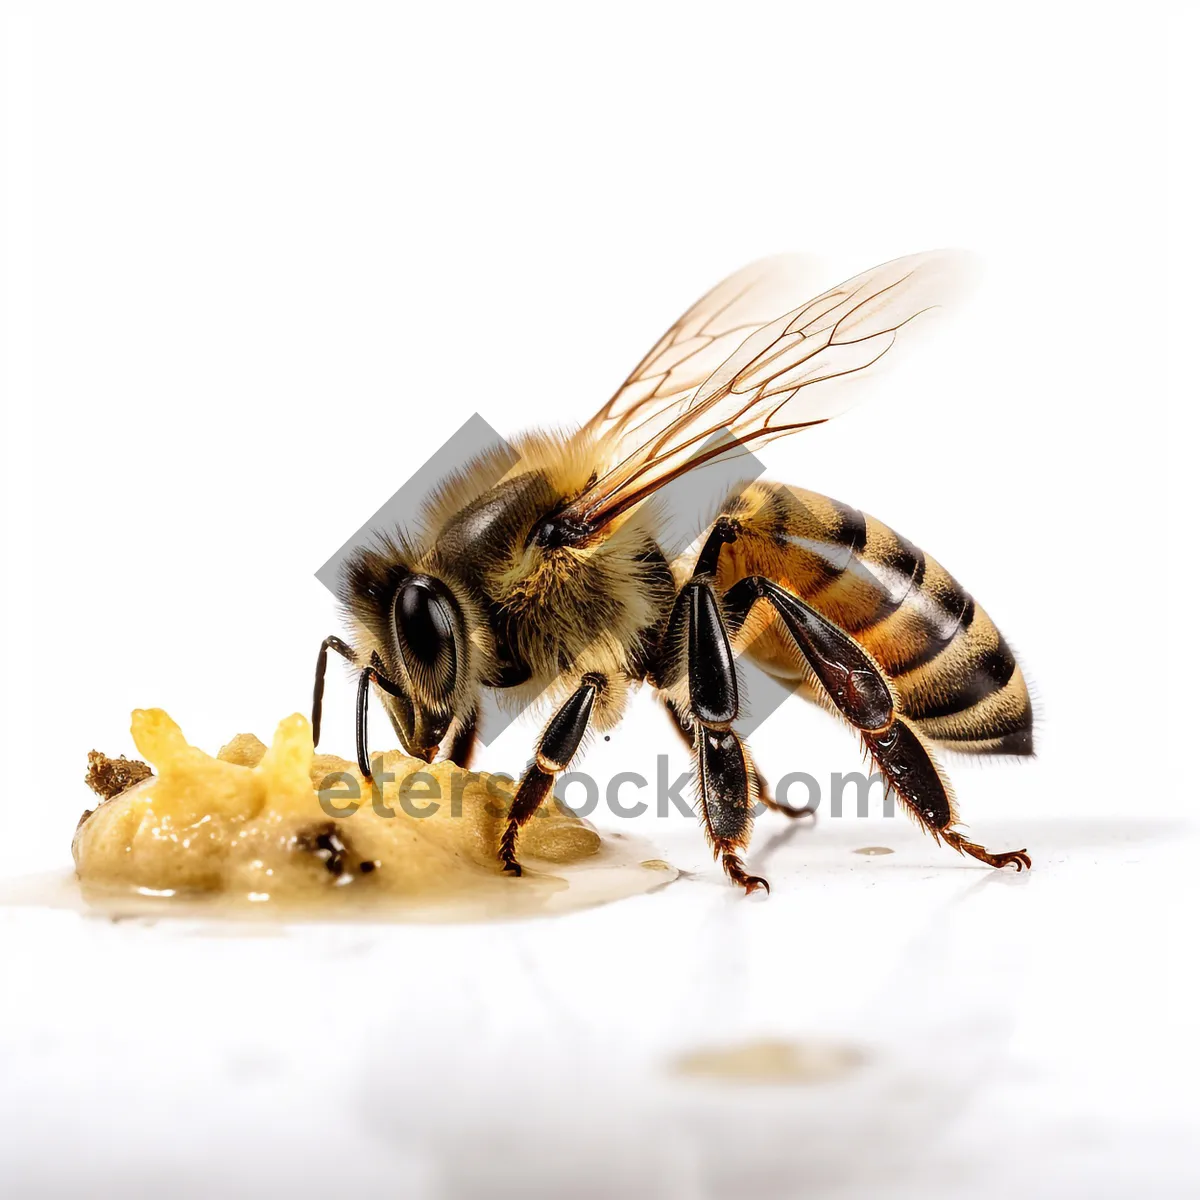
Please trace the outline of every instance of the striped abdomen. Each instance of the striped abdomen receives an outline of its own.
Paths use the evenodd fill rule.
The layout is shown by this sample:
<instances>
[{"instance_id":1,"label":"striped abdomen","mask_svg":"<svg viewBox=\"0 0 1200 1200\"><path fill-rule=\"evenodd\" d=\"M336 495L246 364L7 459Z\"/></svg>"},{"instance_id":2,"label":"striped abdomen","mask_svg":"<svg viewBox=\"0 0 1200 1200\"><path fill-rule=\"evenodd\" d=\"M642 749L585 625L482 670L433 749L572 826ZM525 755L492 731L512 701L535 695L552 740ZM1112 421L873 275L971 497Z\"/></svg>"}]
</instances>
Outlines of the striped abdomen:
<instances>
[{"instance_id":1,"label":"striped abdomen","mask_svg":"<svg viewBox=\"0 0 1200 1200\"><path fill-rule=\"evenodd\" d=\"M743 533L722 555L719 572L722 589L745 575L761 574L778 581L847 632L873 655L893 681L903 710L928 738L949 748L979 753L1031 754L1033 750L1033 713L1025 680L1007 643L982 608L934 559L877 520L827 497L784 485L755 483L733 496L724 510L739 520ZM747 629L750 657L770 672L786 679L805 675L776 621L763 630Z\"/></svg>"}]
</instances>

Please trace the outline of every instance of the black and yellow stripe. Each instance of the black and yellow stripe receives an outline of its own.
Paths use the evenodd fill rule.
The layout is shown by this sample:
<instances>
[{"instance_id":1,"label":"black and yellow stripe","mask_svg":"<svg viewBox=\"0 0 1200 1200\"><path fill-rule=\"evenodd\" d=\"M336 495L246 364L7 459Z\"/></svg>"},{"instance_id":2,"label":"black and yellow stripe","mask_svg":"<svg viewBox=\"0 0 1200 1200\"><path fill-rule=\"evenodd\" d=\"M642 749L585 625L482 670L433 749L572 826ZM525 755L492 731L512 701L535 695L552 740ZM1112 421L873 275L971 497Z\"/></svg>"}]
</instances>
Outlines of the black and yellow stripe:
<instances>
[{"instance_id":1,"label":"black and yellow stripe","mask_svg":"<svg viewBox=\"0 0 1200 1200\"><path fill-rule=\"evenodd\" d=\"M725 511L739 522L741 533L720 559L719 583L723 590L744 575L762 575L779 582L858 641L878 662L892 681L902 709L925 737L947 748L976 753L1027 755L1033 753L1033 712L1026 683L1010 648L987 614L938 562L878 520L827 497L783 485L756 482L730 498ZM806 670L769 613L747 626L743 639L751 658L780 678L804 679Z\"/></svg>"}]
</instances>

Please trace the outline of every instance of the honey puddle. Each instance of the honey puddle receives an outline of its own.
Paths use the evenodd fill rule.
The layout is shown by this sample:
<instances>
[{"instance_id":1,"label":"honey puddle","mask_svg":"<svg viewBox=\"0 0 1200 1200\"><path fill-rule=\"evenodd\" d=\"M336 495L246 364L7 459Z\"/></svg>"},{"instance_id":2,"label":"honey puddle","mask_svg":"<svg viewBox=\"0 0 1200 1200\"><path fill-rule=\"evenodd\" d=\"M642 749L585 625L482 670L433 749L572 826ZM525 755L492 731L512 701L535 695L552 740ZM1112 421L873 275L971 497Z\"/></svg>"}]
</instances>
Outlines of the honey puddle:
<instances>
[{"instance_id":1,"label":"honey puddle","mask_svg":"<svg viewBox=\"0 0 1200 1200\"><path fill-rule=\"evenodd\" d=\"M317 899L252 899L236 894L112 887L85 883L66 870L0 882L0 907L63 909L114 921L170 919L232 922L248 929L276 923L322 922L419 923L471 923L561 915L656 891L679 877L676 868L648 867L641 861L650 848L642 839L623 834L604 834L602 849L586 862L562 866L525 856L526 874L520 879L500 878L491 887L475 882L452 891L402 897L339 892Z\"/></svg>"},{"instance_id":2,"label":"honey puddle","mask_svg":"<svg viewBox=\"0 0 1200 1200\"><path fill-rule=\"evenodd\" d=\"M853 852L860 855L869 856L876 856L889 855L895 852L891 848L883 846L865 846L867 847L856 848Z\"/></svg>"},{"instance_id":3,"label":"honey puddle","mask_svg":"<svg viewBox=\"0 0 1200 1200\"><path fill-rule=\"evenodd\" d=\"M836 1042L761 1039L736 1045L700 1049L678 1056L670 1065L673 1073L737 1083L776 1084L829 1082L846 1076L864 1063L865 1055L858 1047Z\"/></svg>"},{"instance_id":4,"label":"honey puddle","mask_svg":"<svg viewBox=\"0 0 1200 1200\"><path fill-rule=\"evenodd\" d=\"M21 884L0 895L0 903L72 907L118 918L158 916L421 922L474 921L560 914L663 888L679 875L641 839L625 834L604 834L550 798L522 831L519 853L525 874L517 879L503 873L495 856L514 786L506 777L466 771L450 763L425 764L394 751L372 756L373 785L365 782L352 763L330 755L315 755L308 720L298 714L281 721L270 748L251 735L238 735L214 757L188 744L178 726L162 710L135 711L131 730L139 752L157 773L105 801L81 819L73 844L79 888L66 890L52 880ZM129 764L95 755L92 776L116 773L128 776Z\"/></svg>"}]
</instances>

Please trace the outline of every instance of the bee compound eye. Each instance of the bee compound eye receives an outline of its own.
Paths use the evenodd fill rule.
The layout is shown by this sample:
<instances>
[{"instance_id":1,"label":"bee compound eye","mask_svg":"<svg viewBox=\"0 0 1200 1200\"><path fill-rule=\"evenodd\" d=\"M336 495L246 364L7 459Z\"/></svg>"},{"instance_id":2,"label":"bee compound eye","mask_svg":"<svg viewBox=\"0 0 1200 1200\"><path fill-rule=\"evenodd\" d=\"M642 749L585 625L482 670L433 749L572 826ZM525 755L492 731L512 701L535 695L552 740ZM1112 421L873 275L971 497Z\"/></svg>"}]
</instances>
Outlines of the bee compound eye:
<instances>
[{"instance_id":1,"label":"bee compound eye","mask_svg":"<svg viewBox=\"0 0 1200 1200\"><path fill-rule=\"evenodd\" d=\"M455 634L457 619L457 606L439 581L425 576L414 576L404 582L397 591L394 608L394 620L397 644L411 673L439 692L448 695L455 685L457 670L457 652Z\"/></svg>"}]
</instances>

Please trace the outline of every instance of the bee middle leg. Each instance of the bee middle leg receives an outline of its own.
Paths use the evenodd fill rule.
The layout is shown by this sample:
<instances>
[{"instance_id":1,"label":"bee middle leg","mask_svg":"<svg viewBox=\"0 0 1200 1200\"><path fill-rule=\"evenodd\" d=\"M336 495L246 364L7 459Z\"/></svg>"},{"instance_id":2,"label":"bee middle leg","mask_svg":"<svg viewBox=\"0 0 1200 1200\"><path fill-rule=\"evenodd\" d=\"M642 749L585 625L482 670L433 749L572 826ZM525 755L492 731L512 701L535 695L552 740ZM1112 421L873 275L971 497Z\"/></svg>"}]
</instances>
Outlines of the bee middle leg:
<instances>
[{"instance_id":1,"label":"bee middle leg","mask_svg":"<svg viewBox=\"0 0 1200 1200\"><path fill-rule=\"evenodd\" d=\"M741 855L751 838L758 774L746 748L731 726L739 711L738 686L730 642L711 580L699 571L678 593L670 619L667 645L686 654L686 660L670 663L659 684L682 685L686 675L687 713L676 699L667 704L681 731L692 740L701 816L707 839L729 880L749 893L759 889L770 890L766 879L747 873Z\"/></svg>"},{"instance_id":2,"label":"bee middle leg","mask_svg":"<svg viewBox=\"0 0 1200 1200\"><path fill-rule=\"evenodd\" d=\"M776 800L773 796L766 778L756 764L748 747L746 747L747 758L754 773L757 800L766 808L792 819L807 817L815 817L817 809L811 805L797 806ZM674 726L687 746L693 749L695 740L694 724L670 697L662 696L662 701Z\"/></svg>"}]
</instances>

